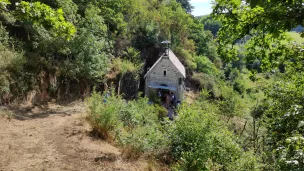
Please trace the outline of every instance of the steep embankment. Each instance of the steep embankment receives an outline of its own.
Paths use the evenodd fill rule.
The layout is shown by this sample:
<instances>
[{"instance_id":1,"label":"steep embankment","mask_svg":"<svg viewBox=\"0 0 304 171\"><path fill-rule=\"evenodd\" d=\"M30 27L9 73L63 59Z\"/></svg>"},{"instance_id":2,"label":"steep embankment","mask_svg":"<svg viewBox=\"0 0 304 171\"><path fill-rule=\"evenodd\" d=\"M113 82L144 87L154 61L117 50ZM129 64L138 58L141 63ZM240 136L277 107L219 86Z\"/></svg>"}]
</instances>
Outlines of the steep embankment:
<instances>
[{"instance_id":1,"label":"steep embankment","mask_svg":"<svg viewBox=\"0 0 304 171\"><path fill-rule=\"evenodd\" d=\"M79 102L66 106L62 106L54 104L49 104L43 107L36 107L32 109L26 109L18 107L18 109L14 110L15 118L10 121L5 118L0 116L0 171L13 170L19 171L26 170L76 170L144 170L147 166L145 161L128 162L123 160L118 149L104 142L97 140L90 136L90 128L84 119L85 107L83 103Z\"/></svg>"}]
</instances>

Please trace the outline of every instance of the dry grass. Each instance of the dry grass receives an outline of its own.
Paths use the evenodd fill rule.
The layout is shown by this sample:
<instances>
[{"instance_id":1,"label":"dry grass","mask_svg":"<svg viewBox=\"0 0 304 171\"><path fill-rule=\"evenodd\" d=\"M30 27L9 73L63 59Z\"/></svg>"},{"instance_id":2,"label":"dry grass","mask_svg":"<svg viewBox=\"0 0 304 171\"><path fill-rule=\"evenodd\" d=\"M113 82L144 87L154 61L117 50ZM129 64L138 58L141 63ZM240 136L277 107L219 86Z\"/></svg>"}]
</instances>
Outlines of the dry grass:
<instances>
[{"instance_id":1,"label":"dry grass","mask_svg":"<svg viewBox=\"0 0 304 171\"><path fill-rule=\"evenodd\" d=\"M132 147L133 146L128 146L130 147L126 147L122 149L122 156L125 160L129 160L132 161L137 160L141 157L142 151L140 149Z\"/></svg>"},{"instance_id":2,"label":"dry grass","mask_svg":"<svg viewBox=\"0 0 304 171\"><path fill-rule=\"evenodd\" d=\"M151 159L147 161L149 162L148 163L146 168L144 169L147 171L170 171L171 169L166 165L167 166L160 164L161 163L156 161L156 160Z\"/></svg>"},{"instance_id":3,"label":"dry grass","mask_svg":"<svg viewBox=\"0 0 304 171\"><path fill-rule=\"evenodd\" d=\"M184 96L185 94L185 102L189 104L193 103L195 101L197 101L195 100L199 97L199 93L197 92L191 91L187 91L189 92L185 92Z\"/></svg>"},{"instance_id":4,"label":"dry grass","mask_svg":"<svg viewBox=\"0 0 304 171\"><path fill-rule=\"evenodd\" d=\"M9 120L13 119L15 117L15 113L12 111L6 108L0 108L0 118L7 118Z\"/></svg>"},{"instance_id":5,"label":"dry grass","mask_svg":"<svg viewBox=\"0 0 304 171\"><path fill-rule=\"evenodd\" d=\"M143 159L136 160L131 162L123 160L121 150L104 141L97 140L89 135L92 128L87 122L84 115L85 111L85 105L81 102L65 106L61 106L56 104L49 104L45 107L41 108L36 107L29 110L25 110L15 111L15 117L10 122L5 119L0 121L0 149L1 153L0 158L0 170L86 170L90 171L97 170L128 170L132 171L143 170L148 170L148 161ZM7 110L0 106L0 115L7 117Z\"/></svg>"}]
</instances>

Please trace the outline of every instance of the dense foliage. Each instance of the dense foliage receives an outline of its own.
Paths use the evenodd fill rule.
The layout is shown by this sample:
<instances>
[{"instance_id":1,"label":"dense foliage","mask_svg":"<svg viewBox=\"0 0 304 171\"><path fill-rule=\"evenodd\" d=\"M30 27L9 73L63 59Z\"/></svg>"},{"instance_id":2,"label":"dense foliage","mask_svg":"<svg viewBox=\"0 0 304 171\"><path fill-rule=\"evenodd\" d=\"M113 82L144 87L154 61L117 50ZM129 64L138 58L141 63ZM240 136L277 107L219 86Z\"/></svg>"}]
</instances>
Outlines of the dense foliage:
<instances>
[{"instance_id":1,"label":"dense foliage","mask_svg":"<svg viewBox=\"0 0 304 171\"><path fill-rule=\"evenodd\" d=\"M91 86L103 83L115 82L120 87L126 84L138 85L140 81L139 75L156 60L161 49L160 42L166 39L170 40L174 49L181 52L185 52L189 55L184 60L186 64L192 65L196 55L205 55L213 61L217 56L214 42L211 35L203 29L203 25L189 14L192 8L189 1L178 1L172 0L166 1L148 0L124 1L98 1L86 2L77 0L59 1L6 1L1 1L1 31L5 36L1 40L1 44L14 52L23 52L24 62L19 73L10 74L11 80L6 75L5 86L6 92L11 96L11 100L18 98L24 98L28 92L33 90L44 96L60 98L64 96L78 95L83 96ZM13 90L13 79L27 80L26 87L16 87L23 90ZM134 66L133 69L125 69L116 67L119 62L125 66ZM125 94L130 94L126 89L117 88ZM37 85L42 79L44 85ZM72 93L70 89L77 89L78 91ZM130 73L132 77L126 78ZM146 65L142 64L146 61Z\"/></svg>"},{"instance_id":2,"label":"dense foliage","mask_svg":"<svg viewBox=\"0 0 304 171\"><path fill-rule=\"evenodd\" d=\"M261 166L259 163L259 159L254 156L251 151L244 152L238 144L232 132L230 132L224 122L219 119L220 115L214 111L214 105L205 102L203 107L195 104L188 106L182 106L179 110L180 117L171 123L168 119L159 117L159 112L163 112L161 108L157 105L152 105L148 104L148 99L144 98L140 98L136 100L127 102L119 96L114 95L114 92L102 95L95 92L87 101L89 111L88 120L101 138L108 140L113 140L121 146L127 158L135 158L144 153L152 155L163 160L168 160L162 156L172 155L173 159L172 163L174 168L178 170L233 170L237 169L242 170L259 170Z\"/></svg>"},{"instance_id":3,"label":"dense foliage","mask_svg":"<svg viewBox=\"0 0 304 171\"><path fill-rule=\"evenodd\" d=\"M266 152L265 160L270 166L266 169L281 170L303 170L303 133L302 126L303 118L302 103L303 84L302 80L303 74L303 45L296 42L291 42L285 32L303 24L304 21L302 17L303 5L301 1L227 1L217 0L215 4L213 15L223 23L223 27L220 29L218 41L222 46L218 49L220 54L228 61L240 59L237 50L240 46L236 44L246 37L247 37L245 48L245 61L253 66L257 61L261 67L250 67L254 70L274 73L278 79L269 87L265 89L266 99L262 100L261 104L253 110L254 127L254 137L258 137L256 126L266 125L264 127L267 131L263 133L260 142L254 142L256 149L258 144ZM251 80L257 80L253 76Z\"/></svg>"},{"instance_id":4,"label":"dense foliage","mask_svg":"<svg viewBox=\"0 0 304 171\"><path fill-rule=\"evenodd\" d=\"M164 118L159 117L161 112L163 112L162 107L155 105L148 105L148 98L140 98L136 100L127 102L113 92L104 94L103 96L95 92L92 95L87 101L89 112L88 120L98 134L99 137L108 140L114 140L124 148L127 157L132 158L138 158L143 152L158 155L163 154L168 148L169 140L164 128L160 121Z\"/></svg>"},{"instance_id":5,"label":"dense foliage","mask_svg":"<svg viewBox=\"0 0 304 171\"><path fill-rule=\"evenodd\" d=\"M37 0L0 0L0 103L5 105L11 102L28 100L33 103L44 102L52 98L63 100L88 96L93 86L97 88L86 101L88 112L88 120L98 136L121 147L126 158L135 158L147 156L176 170L303 170L304 138L303 81L304 46L286 32L304 25L303 1L299 1L215 0L212 15L197 17L190 15L193 8L189 0L117 0L113 1L97 0L91 1L75 0L55 1ZM180 107L176 109L177 115L172 122L166 118L168 111L156 100L148 99L140 94L143 89L143 76L147 69L152 66L163 49L160 44L164 40L169 40L173 51L185 66L187 71L186 85L190 91ZM298 33L291 34L300 37Z\"/></svg>"},{"instance_id":6,"label":"dense foliage","mask_svg":"<svg viewBox=\"0 0 304 171\"><path fill-rule=\"evenodd\" d=\"M211 31L214 36L217 36L217 34L219 30L222 26L221 22L217 20L216 20L210 15L207 15L199 17L204 26L205 30L207 30Z\"/></svg>"}]
</instances>

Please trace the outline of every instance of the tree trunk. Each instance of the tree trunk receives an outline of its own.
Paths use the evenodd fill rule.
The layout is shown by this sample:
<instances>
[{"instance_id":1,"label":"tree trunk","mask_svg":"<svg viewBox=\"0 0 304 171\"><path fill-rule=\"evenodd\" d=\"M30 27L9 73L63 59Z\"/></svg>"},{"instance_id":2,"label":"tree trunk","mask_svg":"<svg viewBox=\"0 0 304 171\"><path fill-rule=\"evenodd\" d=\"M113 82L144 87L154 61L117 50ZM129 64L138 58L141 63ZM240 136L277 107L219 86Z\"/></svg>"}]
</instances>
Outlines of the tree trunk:
<instances>
[{"instance_id":1,"label":"tree trunk","mask_svg":"<svg viewBox=\"0 0 304 171\"><path fill-rule=\"evenodd\" d=\"M253 119L253 146L255 152L256 150L256 121L254 117Z\"/></svg>"},{"instance_id":2,"label":"tree trunk","mask_svg":"<svg viewBox=\"0 0 304 171\"><path fill-rule=\"evenodd\" d=\"M261 125L261 121L259 121L259 122L256 129L255 133L256 135L255 140L256 138L255 142L256 146L255 144L256 149L255 150L255 154L257 152L260 146L259 141L259 135L258 137L259 133L259 130Z\"/></svg>"},{"instance_id":3,"label":"tree trunk","mask_svg":"<svg viewBox=\"0 0 304 171\"><path fill-rule=\"evenodd\" d=\"M246 127L248 121L246 119L246 121L240 135L242 135Z\"/></svg>"},{"instance_id":4,"label":"tree trunk","mask_svg":"<svg viewBox=\"0 0 304 171\"><path fill-rule=\"evenodd\" d=\"M119 80L118 87L118 93L116 94L120 95L121 84L124 74L122 74Z\"/></svg>"}]
</instances>

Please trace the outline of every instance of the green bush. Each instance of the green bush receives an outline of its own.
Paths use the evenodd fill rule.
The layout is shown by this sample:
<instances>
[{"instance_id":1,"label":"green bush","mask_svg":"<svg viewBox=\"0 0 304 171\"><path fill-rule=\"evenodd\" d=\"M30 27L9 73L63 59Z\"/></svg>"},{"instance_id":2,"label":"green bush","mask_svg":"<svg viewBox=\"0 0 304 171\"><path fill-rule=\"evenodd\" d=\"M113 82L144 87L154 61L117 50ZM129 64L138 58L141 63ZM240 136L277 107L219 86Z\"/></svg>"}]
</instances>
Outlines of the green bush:
<instances>
[{"instance_id":1,"label":"green bush","mask_svg":"<svg viewBox=\"0 0 304 171\"><path fill-rule=\"evenodd\" d=\"M128 131L125 130L120 133L119 138L119 142L121 146L125 149L126 149L124 155L128 156L128 158L138 158L141 154L145 153L146 154L152 154L155 156L159 156L157 155L163 154L168 151L169 147L169 140L159 124L149 124L151 125L138 126Z\"/></svg>"},{"instance_id":2,"label":"green bush","mask_svg":"<svg viewBox=\"0 0 304 171\"><path fill-rule=\"evenodd\" d=\"M89 112L88 119L94 130L97 130L103 139L113 140L123 147L124 155L129 158L137 158L143 153L152 153L157 155L167 151L169 143L168 138L165 133L164 127L159 120L159 116L163 109L162 109L157 106L148 104L148 98L140 98L136 100L125 102L120 96L116 96L113 91L110 96L101 95L95 92L86 101Z\"/></svg>"},{"instance_id":3,"label":"green bush","mask_svg":"<svg viewBox=\"0 0 304 171\"><path fill-rule=\"evenodd\" d=\"M172 137L172 144L171 151L174 157L178 161L174 168L177 170L212 170L215 166L219 170L235 170L231 166L237 161L241 159L242 154L242 150L235 141L235 138L233 134L229 132L224 123L222 123L218 117L212 113L208 113L201 109L199 104L194 104L189 106L183 106L179 111L179 116L172 128L171 139ZM247 166L252 161L241 161L243 162L240 167Z\"/></svg>"},{"instance_id":4,"label":"green bush","mask_svg":"<svg viewBox=\"0 0 304 171\"><path fill-rule=\"evenodd\" d=\"M297 171L299 170L303 170L304 162L303 158L304 146L304 110L303 106L304 102L303 94L304 90L304 82L303 73L299 72L292 71L284 76L286 77L281 77L280 80L273 85L268 87L266 93L268 98L266 102L265 109L267 110L263 110L263 116L265 116L265 120L267 125L267 141L269 149L274 153L268 157L275 159L275 163L279 168L279 170L293 170Z\"/></svg>"},{"instance_id":5,"label":"green bush","mask_svg":"<svg viewBox=\"0 0 304 171\"><path fill-rule=\"evenodd\" d=\"M208 90L204 89L203 88L200 92L200 96L199 97L200 101L204 101L208 99L210 95L210 92Z\"/></svg>"},{"instance_id":6,"label":"green bush","mask_svg":"<svg viewBox=\"0 0 304 171\"><path fill-rule=\"evenodd\" d=\"M212 90L215 85L215 78L214 76L202 73L194 73L192 77L193 79L199 83L199 88L207 89L208 90L212 91Z\"/></svg>"},{"instance_id":7,"label":"green bush","mask_svg":"<svg viewBox=\"0 0 304 171\"><path fill-rule=\"evenodd\" d=\"M246 92L246 85L245 85L243 80L239 79L236 79L233 84L233 89L240 94L242 94Z\"/></svg>"},{"instance_id":8,"label":"green bush","mask_svg":"<svg viewBox=\"0 0 304 171\"><path fill-rule=\"evenodd\" d=\"M248 152L243 152L239 158L235 161L229 165L229 170L234 171L257 171L261 170L263 166L260 161L260 158L256 155L255 155L253 151L246 151Z\"/></svg>"},{"instance_id":9,"label":"green bush","mask_svg":"<svg viewBox=\"0 0 304 171\"><path fill-rule=\"evenodd\" d=\"M280 170L285 171L290 171L288 170L297 171L303 170L304 163L303 159L304 159L303 155L304 149L304 139L303 135L297 134L299 135L292 135L294 136L288 138L282 143L283 145L277 148L276 151L276 157L278 158L277 163L280 169ZM302 125L304 125L303 121L302 120Z\"/></svg>"},{"instance_id":10,"label":"green bush","mask_svg":"<svg viewBox=\"0 0 304 171\"><path fill-rule=\"evenodd\" d=\"M140 126L152 124L156 123L158 120L158 114L155 109L154 105L150 105L147 98L139 98L139 99L131 101L127 101L129 102L125 105L124 106L119 113L119 117L120 119L124 124L124 126L128 126L130 128L134 128L138 126Z\"/></svg>"},{"instance_id":11,"label":"green bush","mask_svg":"<svg viewBox=\"0 0 304 171\"><path fill-rule=\"evenodd\" d=\"M229 76L231 72L232 68L232 64L226 64L226 66L224 68L224 74L226 79L229 79Z\"/></svg>"},{"instance_id":12,"label":"green bush","mask_svg":"<svg viewBox=\"0 0 304 171\"><path fill-rule=\"evenodd\" d=\"M119 116L120 112L126 105L119 96L116 96L113 94L107 97L105 95L103 96L97 93L98 92L93 92L90 98L87 99L86 104L89 112L88 119L89 122L95 130L99 132L101 138L106 139L112 139L114 136L115 131L118 130L120 125L121 125L121 121L119 120Z\"/></svg>"},{"instance_id":13,"label":"green bush","mask_svg":"<svg viewBox=\"0 0 304 171\"><path fill-rule=\"evenodd\" d=\"M14 93L18 95L22 92L27 88L23 86L21 86L25 81L27 86L30 84L30 80L26 79L22 76L26 74L22 70L22 69L25 62L25 59L22 53L18 52L15 50L10 48L5 45L0 43L0 97L6 94L10 94ZM1 27L0 30L1 32ZM20 86L15 86L18 85Z\"/></svg>"},{"instance_id":14,"label":"green bush","mask_svg":"<svg viewBox=\"0 0 304 171\"><path fill-rule=\"evenodd\" d=\"M269 80L271 77L271 72L270 74L269 72L265 74L265 79Z\"/></svg>"},{"instance_id":15,"label":"green bush","mask_svg":"<svg viewBox=\"0 0 304 171\"><path fill-rule=\"evenodd\" d=\"M246 107L244 104L244 103L238 94L236 94L232 88L227 86L222 86L221 88L222 96L222 100L220 101L218 101L219 107L221 111L221 114L229 118L227 119L229 120L235 116L243 116L245 112Z\"/></svg>"},{"instance_id":16,"label":"green bush","mask_svg":"<svg viewBox=\"0 0 304 171\"><path fill-rule=\"evenodd\" d=\"M216 113L220 113L216 104L212 104L205 100L197 102L188 106L183 105L178 111L178 116L174 122L165 119L159 120L160 114L164 110L159 106L149 104L147 98L140 98L136 100L126 102L112 92L110 96L101 95L95 92L86 100L89 111L88 119L93 128L103 135L103 138L111 138L122 147L122 152L123 156L129 159L136 159L143 154L159 157L170 154L175 159L173 163L173 168L177 170L225 170L229 171L238 170L257 170L256 164L258 162L254 155L244 153L240 147L236 142L236 138L229 130ZM231 97L225 95L225 99Z\"/></svg>"},{"instance_id":17,"label":"green bush","mask_svg":"<svg viewBox=\"0 0 304 171\"><path fill-rule=\"evenodd\" d=\"M127 152L135 153L135 155L129 154L131 156L135 156L142 153L152 153L157 155L167 150L168 144L168 138L165 136L163 128L159 121L159 116L163 109L158 107L154 105L150 105L147 98L140 98L136 100L129 101L127 105L120 113L120 119L124 124L124 131L118 136L120 144L124 147L128 147Z\"/></svg>"},{"instance_id":18,"label":"green bush","mask_svg":"<svg viewBox=\"0 0 304 171\"><path fill-rule=\"evenodd\" d=\"M194 73L192 77L192 79L198 83L198 88L200 89L204 89L211 92L213 97L216 98L221 96L221 93L218 84L220 84L220 80L218 80L215 76L206 74L204 73Z\"/></svg>"},{"instance_id":19,"label":"green bush","mask_svg":"<svg viewBox=\"0 0 304 171\"><path fill-rule=\"evenodd\" d=\"M240 77L240 73L238 69L237 68L233 68L230 73L228 79L232 81L233 81Z\"/></svg>"},{"instance_id":20,"label":"green bush","mask_svg":"<svg viewBox=\"0 0 304 171\"><path fill-rule=\"evenodd\" d=\"M210 60L210 59L205 56L197 56L196 58L195 56L195 61L197 65L196 71L204 73L209 74L217 75L218 71L216 67Z\"/></svg>"},{"instance_id":21,"label":"green bush","mask_svg":"<svg viewBox=\"0 0 304 171\"><path fill-rule=\"evenodd\" d=\"M160 98L155 90L149 89L149 100L153 103L157 104L161 104L161 98Z\"/></svg>"},{"instance_id":22,"label":"green bush","mask_svg":"<svg viewBox=\"0 0 304 171\"><path fill-rule=\"evenodd\" d=\"M155 108L158 113L158 116L159 120L162 120L167 117L168 111L164 106L159 105L155 105Z\"/></svg>"},{"instance_id":23,"label":"green bush","mask_svg":"<svg viewBox=\"0 0 304 171\"><path fill-rule=\"evenodd\" d=\"M213 62L216 67L216 68L221 69L223 67L223 63L221 59L219 58L215 58L214 62Z\"/></svg>"}]
</instances>

